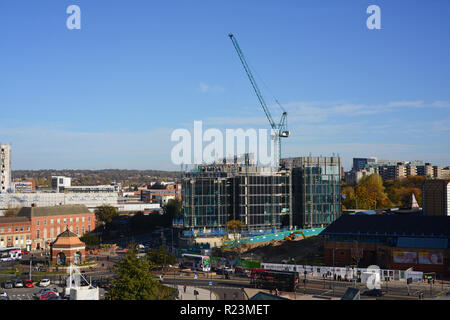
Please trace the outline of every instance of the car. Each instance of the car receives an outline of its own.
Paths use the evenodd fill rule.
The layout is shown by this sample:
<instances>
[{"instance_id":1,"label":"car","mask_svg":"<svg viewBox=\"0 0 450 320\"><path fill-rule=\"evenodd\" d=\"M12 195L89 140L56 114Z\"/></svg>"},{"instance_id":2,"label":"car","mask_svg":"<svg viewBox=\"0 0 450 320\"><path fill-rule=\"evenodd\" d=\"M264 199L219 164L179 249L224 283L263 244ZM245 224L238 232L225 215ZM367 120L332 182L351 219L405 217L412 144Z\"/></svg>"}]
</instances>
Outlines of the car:
<instances>
[{"instance_id":1,"label":"car","mask_svg":"<svg viewBox=\"0 0 450 320\"><path fill-rule=\"evenodd\" d=\"M43 279L39 282L39 286L42 287L46 287L50 285L50 280L48 279Z\"/></svg>"},{"instance_id":2,"label":"car","mask_svg":"<svg viewBox=\"0 0 450 320\"><path fill-rule=\"evenodd\" d=\"M62 300L62 299L59 295L55 296L51 295L52 296L46 297L48 298L44 300Z\"/></svg>"},{"instance_id":3,"label":"car","mask_svg":"<svg viewBox=\"0 0 450 320\"><path fill-rule=\"evenodd\" d=\"M29 280L28 280L26 281L25 282L25 287L28 288L33 288L34 286L34 285L33 281Z\"/></svg>"},{"instance_id":4,"label":"car","mask_svg":"<svg viewBox=\"0 0 450 320\"><path fill-rule=\"evenodd\" d=\"M9 300L11 299L7 296L2 296L1 295L0 300Z\"/></svg>"},{"instance_id":5,"label":"car","mask_svg":"<svg viewBox=\"0 0 450 320\"><path fill-rule=\"evenodd\" d=\"M380 297L384 295L386 293L379 289L372 289L370 290L365 291L364 290L363 295L369 296L373 296Z\"/></svg>"},{"instance_id":6,"label":"car","mask_svg":"<svg viewBox=\"0 0 450 320\"><path fill-rule=\"evenodd\" d=\"M45 288L38 291L38 292L34 294L35 297L39 299L40 296L52 291L53 290L49 288Z\"/></svg>"},{"instance_id":7,"label":"car","mask_svg":"<svg viewBox=\"0 0 450 320\"><path fill-rule=\"evenodd\" d=\"M0 290L0 297L7 297L7 295L6 291L2 290Z\"/></svg>"},{"instance_id":8,"label":"car","mask_svg":"<svg viewBox=\"0 0 450 320\"><path fill-rule=\"evenodd\" d=\"M23 250L22 249L22 254L29 254L30 252L31 251Z\"/></svg>"},{"instance_id":9,"label":"car","mask_svg":"<svg viewBox=\"0 0 450 320\"><path fill-rule=\"evenodd\" d=\"M20 288L24 287L24 284L22 280L16 280L14 283L14 287L16 288Z\"/></svg>"},{"instance_id":10,"label":"car","mask_svg":"<svg viewBox=\"0 0 450 320\"><path fill-rule=\"evenodd\" d=\"M12 289L14 285L12 281L11 280L7 280L4 285L4 288L7 289Z\"/></svg>"},{"instance_id":11,"label":"car","mask_svg":"<svg viewBox=\"0 0 450 320\"><path fill-rule=\"evenodd\" d=\"M41 295L40 295L38 299L41 300L47 300L51 297L55 297L58 296L57 293L53 292L54 291L50 291L46 293L45 293Z\"/></svg>"}]
</instances>

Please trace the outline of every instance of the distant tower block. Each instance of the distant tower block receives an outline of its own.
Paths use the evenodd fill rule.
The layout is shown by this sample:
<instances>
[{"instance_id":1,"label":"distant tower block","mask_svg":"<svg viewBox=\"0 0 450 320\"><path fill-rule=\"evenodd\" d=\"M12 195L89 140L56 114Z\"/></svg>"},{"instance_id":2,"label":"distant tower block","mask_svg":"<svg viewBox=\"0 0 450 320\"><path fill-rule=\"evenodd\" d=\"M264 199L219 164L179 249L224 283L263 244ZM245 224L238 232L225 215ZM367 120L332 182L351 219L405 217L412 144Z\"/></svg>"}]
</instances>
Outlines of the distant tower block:
<instances>
[{"instance_id":1,"label":"distant tower block","mask_svg":"<svg viewBox=\"0 0 450 320\"><path fill-rule=\"evenodd\" d=\"M4 144L0 144L0 193L5 193L9 191L11 187L11 146L9 145Z\"/></svg>"}]
</instances>

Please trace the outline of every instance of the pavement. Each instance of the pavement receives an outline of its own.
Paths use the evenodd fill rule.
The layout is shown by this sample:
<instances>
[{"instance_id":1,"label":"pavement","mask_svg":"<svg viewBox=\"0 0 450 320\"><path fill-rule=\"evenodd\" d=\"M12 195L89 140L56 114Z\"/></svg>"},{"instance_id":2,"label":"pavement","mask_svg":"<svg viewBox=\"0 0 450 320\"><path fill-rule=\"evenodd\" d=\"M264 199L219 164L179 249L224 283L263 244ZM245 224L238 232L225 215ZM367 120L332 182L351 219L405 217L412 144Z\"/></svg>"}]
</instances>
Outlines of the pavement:
<instances>
[{"instance_id":1,"label":"pavement","mask_svg":"<svg viewBox=\"0 0 450 320\"><path fill-rule=\"evenodd\" d=\"M184 286L180 285L169 285L172 287L177 287L179 294L179 300L218 300L217 294L209 290L202 288L191 286L186 286L186 291L184 291ZM194 291L198 291L198 295L194 295Z\"/></svg>"}]
</instances>

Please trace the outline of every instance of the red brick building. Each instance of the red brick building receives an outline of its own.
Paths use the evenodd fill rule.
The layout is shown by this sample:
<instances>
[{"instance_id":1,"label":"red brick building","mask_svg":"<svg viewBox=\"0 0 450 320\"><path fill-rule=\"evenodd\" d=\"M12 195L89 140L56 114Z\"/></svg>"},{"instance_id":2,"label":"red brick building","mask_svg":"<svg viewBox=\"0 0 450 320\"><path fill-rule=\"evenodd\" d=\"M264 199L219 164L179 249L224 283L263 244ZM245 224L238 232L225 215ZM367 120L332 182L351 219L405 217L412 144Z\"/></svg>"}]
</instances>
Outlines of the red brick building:
<instances>
[{"instance_id":1,"label":"red brick building","mask_svg":"<svg viewBox=\"0 0 450 320\"><path fill-rule=\"evenodd\" d=\"M0 248L11 247L17 247L26 248L26 244L31 238L31 219L24 217L0 217Z\"/></svg>"},{"instance_id":2,"label":"red brick building","mask_svg":"<svg viewBox=\"0 0 450 320\"><path fill-rule=\"evenodd\" d=\"M20 210L15 217L0 217L0 247L16 246L33 250L38 249L42 249L46 250L50 249L50 243L54 241L58 235L67 228L76 235L80 236L95 229L95 214L89 211L87 207L83 205L60 205L62 206L40 207L25 207Z\"/></svg>"},{"instance_id":3,"label":"red brick building","mask_svg":"<svg viewBox=\"0 0 450 320\"><path fill-rule=\"evenodd\" d=\"M59 265L63 266L73 264L83 264L85 261L85 245L79 238L76 234L67 229L65 231L58 235L55 241L51 243L50 248L51 246L50 253L52 261L52 265Z\"/></svg>"},{"instance_id":4,"label":"red brick building","mask_svg":"<svg viewBox=\"0 0 450 320\"><path fill-rule=\"evenodd\" d=\"M450 217L442 216L396 215L344 215L327 227L321 234L325 237L324 250L325 265L342 267L354 265L358 262L358 267L366 267L370 265L377 265L382 269L405 270L412 267L415 271L434 272L439 275L450 275Z\"/></svg>"}]
</instances>

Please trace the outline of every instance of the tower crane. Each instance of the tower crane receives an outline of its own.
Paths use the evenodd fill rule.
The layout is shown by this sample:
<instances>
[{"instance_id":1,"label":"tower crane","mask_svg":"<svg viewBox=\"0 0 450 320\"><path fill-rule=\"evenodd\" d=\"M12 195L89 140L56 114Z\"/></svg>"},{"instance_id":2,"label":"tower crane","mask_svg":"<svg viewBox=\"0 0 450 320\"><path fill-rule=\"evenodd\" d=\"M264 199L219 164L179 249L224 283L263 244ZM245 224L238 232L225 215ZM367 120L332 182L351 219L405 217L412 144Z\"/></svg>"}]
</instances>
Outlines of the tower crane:
<instances>
[{"instance_id":1,"label":"tower crane","mask_svg":"<svg viewBox=\"0 0 450 320\"><path fill-rule=\"evenodd\" d=\"M282 113L281 118L278 124L274 121L272 116L261 93L240 47L236 39L232 33L228 35L232 42L254 90L263 109L270 124L273 131L274 147L275 148L273 156L274 158L274 166L276 170L278 170L281 157L281 138L286 138L290 136L290 131L287 130L287 112L281 107L283 112Z\"/></svg>"}]
</instances>

